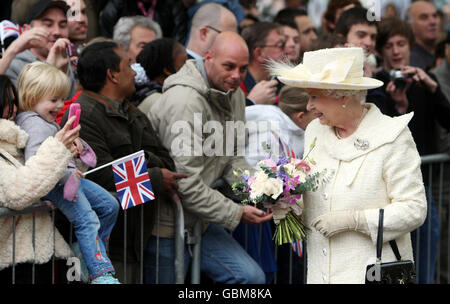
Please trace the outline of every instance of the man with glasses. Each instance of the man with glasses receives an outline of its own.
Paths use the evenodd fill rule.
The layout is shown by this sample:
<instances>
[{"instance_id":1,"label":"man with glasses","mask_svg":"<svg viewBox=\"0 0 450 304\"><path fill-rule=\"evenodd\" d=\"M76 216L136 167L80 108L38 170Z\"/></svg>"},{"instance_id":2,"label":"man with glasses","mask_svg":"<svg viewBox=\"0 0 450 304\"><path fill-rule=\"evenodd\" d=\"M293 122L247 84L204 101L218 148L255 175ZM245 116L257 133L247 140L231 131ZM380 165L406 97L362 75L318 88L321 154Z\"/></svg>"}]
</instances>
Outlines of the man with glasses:
<instances>
[{"instance_id":1,"label":"man with glasses","mask_svg":"<svg viewBox=\"0 0 450 304\"><path fill-rule=\"evenodd\" d=\"M217 35L224 31L230 31L237 32L237 20L233 13L222 5L215 3L208 3L201 6L193 16L189 39L186 49L188 55L188 59L198 59L204 56L206 52L212 45Z\"/></svg>"},{"instance_id":2,"label":"man with glasses","mask_svg":"<svg viewBox=\"0 0 450 304\"><path fill-rule=\"evenodd\" d=\"M248 71L244 80L241 84L241 88L246 95L246 105L249 106L256 104L275 104L275 97L281 88L282 85L276 80L272 79L266 65L270 60L279 61L286 55L285 52L286 38L283 32L282 26L276 23L266 22L259 22L245 28L242 33L242 36L246 42L249 49L250 57Z\"/></svg>"}]
</instances>

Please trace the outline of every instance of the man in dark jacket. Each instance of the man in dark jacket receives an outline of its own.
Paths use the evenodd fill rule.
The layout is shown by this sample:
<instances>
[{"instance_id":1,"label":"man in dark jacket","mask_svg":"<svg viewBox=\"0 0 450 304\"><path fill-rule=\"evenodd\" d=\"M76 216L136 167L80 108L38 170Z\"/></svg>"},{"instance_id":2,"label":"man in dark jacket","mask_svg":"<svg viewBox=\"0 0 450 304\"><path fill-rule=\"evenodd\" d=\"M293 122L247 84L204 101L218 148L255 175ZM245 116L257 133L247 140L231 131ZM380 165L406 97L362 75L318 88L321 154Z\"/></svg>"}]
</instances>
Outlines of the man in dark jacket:
<instances>
[{"instance_id":1,"label":"man in dark jacket","mask_svg":"<svg viewBox=\"0 0 450 304\"><path fill-rule=\"evenodd\" d=\"M97 167L140 150L144 150L149 174L155 195L160 202L170 202L170 195L178 188L177 179L186 177L186 175L174 172L175 166L167 150L162 146L147 117L126 99L135 91L134 80L135 73L130 66L130 59L124 49L114 42L99 42L86 47L81 56L78 63L78 71L80 82L84 89L77 101L81 106L81 115L80 122L83 130L80 135L92 148L97 156ZM140 260L141 238L145 243L151 233L152 225L152 212L156 202L150 202L138 207L127 209L126 242L127 252L126 256L128 269L132 272ZM118 272L122 271L120 266L124 259L124 224L120 215L110 239L110 256ZM112 168L108 167L86 176L110 191L115 191ZM141 234L141 215L144 219L143 236ZM67 120L67 111L62 120L64 124ZM137 276L132 276L132 281L136 283ZM130 277L126 277L123 281L129 282ZM139 275L138 269L135 275Z\"/></svg>"},{"instance_id":2,"label":"man in dark jacket","mask_svg":"<svg viewBox=\"0 0 450 304\"><path fill-rule=\"evenodd\" d=\"M384 86L380 87L379 91L385 96L385 105L384 114L395 117L407 113L414 112L414 116L408 125L421 156L438 153L435 138L437 131L437 123L446 130L450 132L450 105L440 88L440 85L436 78L419 67L410 66L410 55L414 40L412 28L408 23L397 17L391 17L382 20L379 25L379 31L376 44L377 50L383 57L383 69L374 76L384 82ZM434 264L440 231L438 214L433 202L433 198L428 194L427 204L431 211L421 229L411 234L414 249L417 241L420 250L415 253L415 259L419 261L418 283L432 283L434 279ZM431 182L426 171L422 168L423 179L427 190ZM415 237L418 232L420 237Z\"/></svg>"}]
</instances>

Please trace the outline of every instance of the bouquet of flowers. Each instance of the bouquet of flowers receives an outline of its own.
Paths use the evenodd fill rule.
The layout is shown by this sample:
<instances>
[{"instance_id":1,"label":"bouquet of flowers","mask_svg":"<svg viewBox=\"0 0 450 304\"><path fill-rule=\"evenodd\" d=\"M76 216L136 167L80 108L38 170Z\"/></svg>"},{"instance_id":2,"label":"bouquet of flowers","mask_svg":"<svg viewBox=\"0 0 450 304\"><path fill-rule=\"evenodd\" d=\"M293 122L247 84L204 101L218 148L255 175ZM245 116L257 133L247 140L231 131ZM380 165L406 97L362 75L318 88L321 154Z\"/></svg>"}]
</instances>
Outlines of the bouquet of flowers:
<instances>
[{"instance_id":1,"label":"bouquet of flowers","mask_svg":"<svg viewBox=\"0 0 450 304\"><path fill-rule=\"evenodd\" d=\"M274 215L275 224L277 225L274 237L276 244L291 243L296 240L302 240L306 238L306 234L305 227L300 218L302 211L302 207L301 202L303 193L307 191L316 191L321 181L326 182L326 170L312 173L311 166L315 165L314 160L308 158L309 153L302 159L291 158L285 157L273 158L270 153L270 149L266 144L265 150L269 153L266 158L258 163L258 169L255 174L251 176L248 170L239 169L234 171L235 176L239 176L242 178L237 182L233 183L232 188L235 194L243 198L242 203L246 204L251 203L259 207L271 208L278 214L276 219ZM315 145L317 139L314 139L309 152L311 152Z\"/></svg>"}]
</instances>

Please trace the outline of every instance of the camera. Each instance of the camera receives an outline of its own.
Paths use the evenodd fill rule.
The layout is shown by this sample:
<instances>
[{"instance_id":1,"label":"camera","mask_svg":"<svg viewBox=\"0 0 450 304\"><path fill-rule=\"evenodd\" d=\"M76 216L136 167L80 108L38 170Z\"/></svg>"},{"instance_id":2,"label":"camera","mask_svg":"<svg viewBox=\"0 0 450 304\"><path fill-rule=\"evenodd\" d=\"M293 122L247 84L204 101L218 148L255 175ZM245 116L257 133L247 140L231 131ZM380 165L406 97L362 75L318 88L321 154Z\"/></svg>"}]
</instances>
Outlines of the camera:
<instances>
[{"instance_id":1,"label":"camera","mask_svg":"<svg viewBox=\"0 0 450 304\"><path fill-rule=\"evenodd\" d=\"M407 83L407 79L412 77L415 74L409 74L405 75L403 74L401 69L392 69L389 74L390 75L390 79L393 81L396 88L401 90L405 87Z\"/></svg>"},{"instance_id":2,"label":"camera","mask_svg":"<svg viewBox=\"0 0 450 304\"><path fill-rule=\"evenodd\" d=\"M406 85L406 78L408 77L405 77L400 69L392 69L390 72L390 79L393 81L396 88L402 90Z\"/></svg>"}]
</instances>

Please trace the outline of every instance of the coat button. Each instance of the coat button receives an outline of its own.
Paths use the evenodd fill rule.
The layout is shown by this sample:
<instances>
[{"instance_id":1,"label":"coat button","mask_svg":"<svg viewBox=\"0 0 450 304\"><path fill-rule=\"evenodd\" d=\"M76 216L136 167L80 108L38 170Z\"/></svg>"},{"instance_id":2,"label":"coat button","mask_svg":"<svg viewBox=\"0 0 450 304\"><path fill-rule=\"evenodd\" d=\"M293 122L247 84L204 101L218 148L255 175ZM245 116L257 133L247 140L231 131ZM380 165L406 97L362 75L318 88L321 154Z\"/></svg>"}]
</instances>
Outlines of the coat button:
<instances>
[{"instance_id":1,"label":"coat button","mask_svg":"<svg viewBox=\"0 0 450 304\"><path fill-rule=\"evenodd\" d=\"M322 251L324 256L328 255L327 254L327 251L324 247Z\"/></svg>"},{"instance_id":2,"label":"coat button","mask_svg":"<svg viewBox=\"0 0 450 304\"><path fill-rule=\"evenodd\" d=\"M328 199L328 194L327 193L323 193L323 199L326 200Z\"/></svg>"},{"instance_id":3,"label":"coat button","mask_svg":"<svg viewBox=\"0 0 450 304\"><path fill-rule=\"evenodd\" d=\"M324 273L322 277L323 278L323 282L326 283L327 281L327 277Z\"/></svg>"}]
</instances>

